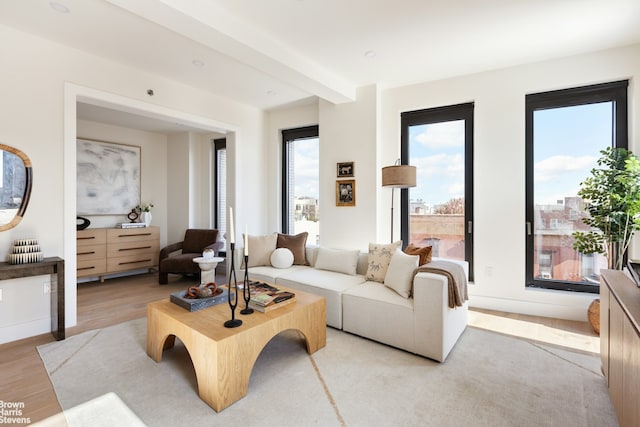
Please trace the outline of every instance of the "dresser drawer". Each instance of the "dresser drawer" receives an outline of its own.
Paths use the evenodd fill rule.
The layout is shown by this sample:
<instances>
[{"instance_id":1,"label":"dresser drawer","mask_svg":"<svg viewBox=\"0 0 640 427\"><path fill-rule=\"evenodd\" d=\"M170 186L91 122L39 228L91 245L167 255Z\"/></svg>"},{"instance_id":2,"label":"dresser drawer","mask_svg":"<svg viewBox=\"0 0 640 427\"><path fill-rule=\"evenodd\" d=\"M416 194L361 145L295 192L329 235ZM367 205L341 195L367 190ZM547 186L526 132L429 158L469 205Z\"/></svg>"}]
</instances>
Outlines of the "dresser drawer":
<instances>
[{"instance_id":1,"label":"dresser drawer","mask_svg":"<svg viewBox=\"0 0 640 427\"><path fill-rule=\"evenodd\" d=\"M106 243L106 229L86 229L77 231L77 246L93 245L104 244Z\"/></svg>"},{"instance_id":2,"label":"dresser drawer","mask_svg":"<svg viewBox=\"0 0 640 427\"><path fill-rule=\"evenodd\" d=\"M101 259L87 260L77 260L77 277L94 276L102 275L106 273L106 258Z\"/></svg>"},{"instance_id":3,"label":"dresser drawer","mask_svg":"<svg viewBox=\"0 0 640 427\"><path fill-rule=\"evenodd\" d=\"M109 272L117 272L131 270L141 268L149 268L157 265L157 254L144 253L142 254L119 257L107 258L107 268Z\"/></svg>"},{"instance_id":4,"label":"dresser drawer","mask_svg":"<svg viewBox=\"0 0 640 427\"><path fill-rule=\"evenodd\" d=\"M106 256L106 246L103 242L103 244L78 245L77 250L77 259L79 263L79 261L99 259L104 259Z\"/></svg>"},{"instance_id":5,"label":"dresser drawer","mask_svg":"<svg viewBox=\"0 0 640 427\"><path fill-rule=\"evenodd\" d=\"M136 241L130 241L107 244L107 258L129 256L135 256L143 254L151 254L157 256L159 249L159 241L155 240L140 240Z\"/></svg>"},{"instance_id":6,"label":"dresser drawer","mask_svg":"<svg viewBox=\"0 0 640 427\"><path fill-rule=\"evenodd\" d=\"M107 244L130 242L134 241L157 240L159 241L159 227L145 227L147 228L127 229L107 229Z\"/></svg>"}]
</instances>

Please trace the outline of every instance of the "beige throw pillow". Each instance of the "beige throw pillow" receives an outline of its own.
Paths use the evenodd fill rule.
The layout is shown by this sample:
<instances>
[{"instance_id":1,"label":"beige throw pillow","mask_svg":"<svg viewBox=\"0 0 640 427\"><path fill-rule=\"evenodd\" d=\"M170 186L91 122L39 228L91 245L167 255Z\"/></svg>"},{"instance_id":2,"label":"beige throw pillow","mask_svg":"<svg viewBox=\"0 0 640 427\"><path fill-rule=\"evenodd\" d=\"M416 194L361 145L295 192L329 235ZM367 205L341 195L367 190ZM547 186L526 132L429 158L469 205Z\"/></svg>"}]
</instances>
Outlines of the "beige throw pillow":
<instances>
[{"instance_id":1,"label":"beige throw pillow","mask_svg":"<svg viewBox=\"0 0 640 427\"><path fill-rule=\"evenodd\" d=\"M392 257L387 272L384 282L384 285L394 290L401 296L405 298L409 298L412 289L413 279L415 272L418 267L419 259L419 255L407 255L398 248Z\"/></svg>"},{"instance_id":2,"label":"beige throw pillow","mask_svg":"<svg viewBox=\"0 0 640 427\"><path fill-rule=\"evenodd\" d=\"M384 282L388 267L392 257L395 252L401 245L403 241L398 241L390 244L380 244L370 243L369 246L367 271L365 277L368 281L374 281L382 283Z\"/></svg>"},{"instance_id":3,"label":"beige throw pillow","mask_svg":"<svg viewBox=\"0 0 640 427\"><path fill-rule=\"evenodd\" d=\"M317 256L315 264L315 268L318 269L332 271L352 275L356 275L359 254L359 250L343 250L320 247L317 252Z\"/></svg>"},{"instance_id":4,"label":"beige throw pillow","mask_svg":"<svg viewBox=\"0 0 640 427\"><path fill-rule=\"evenodd\" d=\"M270 256L276 248L277 238L277 234L274 234L258 236L248 236L248 248L249 252L248 261L248 267L263 266L271 266Z\"/></svg>"}]
</instances>

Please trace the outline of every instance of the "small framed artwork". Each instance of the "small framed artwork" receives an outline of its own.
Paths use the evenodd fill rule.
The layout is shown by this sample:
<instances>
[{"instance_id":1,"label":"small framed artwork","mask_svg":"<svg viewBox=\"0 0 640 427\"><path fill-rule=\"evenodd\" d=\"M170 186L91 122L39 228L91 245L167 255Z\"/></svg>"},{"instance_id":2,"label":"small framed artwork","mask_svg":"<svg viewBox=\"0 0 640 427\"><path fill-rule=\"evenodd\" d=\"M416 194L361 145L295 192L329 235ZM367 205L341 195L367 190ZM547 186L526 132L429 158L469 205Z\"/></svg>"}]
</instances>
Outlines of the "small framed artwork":
<instances>
[{"instance_id":1,"label":"small framed artwork","mask_svg":"<svg viewBox=\"0 0 640 427\"><path fill-rule=\"evenodd\" d=\"M350 177L354 177L354 162L339 162L341 163L337 163L337 177L340 178Z\"/></svg>"},{"instance_id":2,"label":"small framed artwork","mask_svg":"<svg viewBox=\"0 0 640 427\"><path fill-rule=\"evenodd\" d=\"M356 196L355 180L341 180L336 182L336 206L355 206L355 202Z\"/></svg>"}]
</instances>

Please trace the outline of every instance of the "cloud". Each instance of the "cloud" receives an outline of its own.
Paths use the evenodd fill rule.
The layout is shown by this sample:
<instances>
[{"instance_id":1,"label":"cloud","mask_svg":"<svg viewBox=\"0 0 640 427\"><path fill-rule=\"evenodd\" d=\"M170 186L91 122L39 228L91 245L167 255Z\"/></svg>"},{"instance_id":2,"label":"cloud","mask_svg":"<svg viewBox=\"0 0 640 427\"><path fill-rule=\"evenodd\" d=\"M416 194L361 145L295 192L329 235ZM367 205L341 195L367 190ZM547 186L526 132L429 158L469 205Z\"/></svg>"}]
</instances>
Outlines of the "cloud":
<instances>
[{"instance_id":1,"label":"cloud","mask_svg":"<svg viewBox=\"0 0 640 427\"><path fill-rule=\"evenodd\" d=\"M578 156L580 157L561 155L553 156L536 163L534 167L535 182L547 182L559 179L562 176L571 173L584 172L584 177L586 178L591 168L595 166L597 161L597 157L591 156Z\"/></svg>"},{"instance_id":2,"label":"cloud","mask_svg":"<svg viewBox=\"0 0 640 427\"><path fill-rule=\"evenodd\" d=\"M414 140L428 148L437 150L439 149L457 147L463 147L465 139L464 136L464 120L458 120L456 121L451 121L431 124L423 126L423 131L414 136Z\"/></svg>"}]
</instances>

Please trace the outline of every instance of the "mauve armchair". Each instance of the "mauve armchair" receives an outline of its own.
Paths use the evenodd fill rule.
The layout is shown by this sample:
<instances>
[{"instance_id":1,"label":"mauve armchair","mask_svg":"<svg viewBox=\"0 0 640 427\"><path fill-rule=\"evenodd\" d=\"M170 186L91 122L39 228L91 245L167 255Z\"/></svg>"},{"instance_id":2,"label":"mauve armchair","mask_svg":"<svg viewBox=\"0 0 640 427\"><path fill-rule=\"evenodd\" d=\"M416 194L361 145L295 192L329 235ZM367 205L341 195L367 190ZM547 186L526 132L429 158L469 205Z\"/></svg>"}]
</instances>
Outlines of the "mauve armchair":
<instances>
[{"instance_id":1,"label":"mauve armchair","mask_svg":"<svg viewBox=\"0 0 640 427\"><path fill-rule=\"evenodd\" d=\"M206 248L212 248L216 257L224 244L219 239L219 234L217 229L187 229L183 241L171 244L161 249L159 256L159 284L168 284L168 273L186 275L200 275L200 270L199 265L192 260L201 256Z\"/></svg>"}]
</instances>

